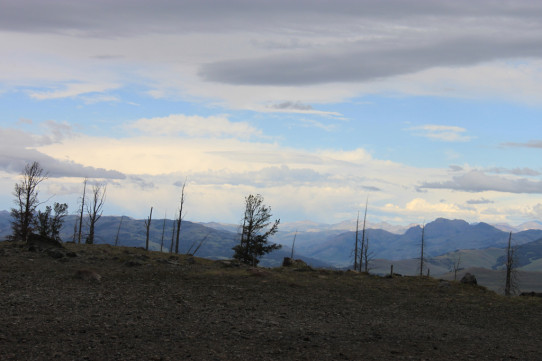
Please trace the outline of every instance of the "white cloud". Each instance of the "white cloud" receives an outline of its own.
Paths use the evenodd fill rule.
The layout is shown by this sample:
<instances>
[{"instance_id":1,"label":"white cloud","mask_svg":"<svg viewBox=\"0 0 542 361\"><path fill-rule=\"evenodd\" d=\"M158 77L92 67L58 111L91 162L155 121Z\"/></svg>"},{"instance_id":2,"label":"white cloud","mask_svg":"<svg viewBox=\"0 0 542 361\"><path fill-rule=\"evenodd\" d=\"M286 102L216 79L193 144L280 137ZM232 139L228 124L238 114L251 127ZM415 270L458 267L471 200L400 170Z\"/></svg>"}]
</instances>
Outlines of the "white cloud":
<instances>
[{"instance_id":1,"label":"white cloud","mask_svg":"<svg viewBox=\"0 0 542 361\"><path fill-rule=\"evenodd\" d=\"M468 130L461 127L456 126L434 125L430 124L426 125L408 128L408 130L413 132L414 135L420 136L435 140L449 142L464 142L468 141L472 138L463 134Z\"/></svg>"},{"instance_id":2,"label":"white cloud","mask_svg":"<svg viewBox=\"0 0 542 361\"><path fill-rule=\"evenodd\" d=\"M82 83L72 83L61 87L61 89L44 91L29 91L29 94L32 98L40 100L74 97L84 94L95 93L102 93L119 87L119 84L104 84ZM92 98L88 97L85 99L90 102L95 101L111 100L111 97L106 98L104 96Z\"/></svg>"},{"instance_id":3,"label":"white cloud","mask_svg":"<svg viewBox=\"0 0 542 361\"><path fill-rule=\"evenodd\" d=\"M183 134L192 137L232 137L246 139L254 136L258 137L262 137L262 132L246 122L232 122L225 116L214 116L204 117L195 115L191 116L180 114L174 114L166 117L144 118L137 120L128 126L134 128L146 134L175 136L176 135Z\"/></svg>"}]
</instances>

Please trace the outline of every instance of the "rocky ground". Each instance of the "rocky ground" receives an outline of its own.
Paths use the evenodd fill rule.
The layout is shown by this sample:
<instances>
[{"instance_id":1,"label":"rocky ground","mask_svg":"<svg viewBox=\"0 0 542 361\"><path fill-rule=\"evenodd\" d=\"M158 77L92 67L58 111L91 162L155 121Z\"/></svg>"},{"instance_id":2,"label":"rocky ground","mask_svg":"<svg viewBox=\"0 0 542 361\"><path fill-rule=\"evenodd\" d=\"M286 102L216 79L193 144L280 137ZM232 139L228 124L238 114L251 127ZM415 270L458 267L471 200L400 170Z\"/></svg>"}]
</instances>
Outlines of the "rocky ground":
<instances>
[{"instance_id":1,"label":"rocky ground","mask_svg":"<svg viewBox=\"0 0 542 361\"><path fill-rule=\"evenodd\" d=\"M538 360L542 358L542 298L518 297L506 298L483 288L427 278L404 277L384 278L355 273L303 268L254 269L225 262L214 262L191 257L146 252L140 249L105 246L67 245L62 249L29 251L27 246L15 243L0 242L0 360L358 360Z\"/></svg>"}]
</instances>

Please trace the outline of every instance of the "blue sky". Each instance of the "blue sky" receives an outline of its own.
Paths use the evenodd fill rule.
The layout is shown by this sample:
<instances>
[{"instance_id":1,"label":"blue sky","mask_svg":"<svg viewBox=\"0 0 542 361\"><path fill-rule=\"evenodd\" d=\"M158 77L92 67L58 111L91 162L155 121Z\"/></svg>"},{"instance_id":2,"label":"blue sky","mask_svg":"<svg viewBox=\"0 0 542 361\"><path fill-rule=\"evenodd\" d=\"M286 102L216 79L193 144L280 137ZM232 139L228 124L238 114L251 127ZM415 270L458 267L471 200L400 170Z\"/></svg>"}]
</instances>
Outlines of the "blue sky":
<instances>
[{"instance_id":1,"label":"blue sky","mask_svg":"<svg viewBox=\"0 0 542 361\"><path fill-rule=\"evenodd\" d=\"M245 195L260 193L283 222L307 220L335 223L354 218L368 196L370 221L405 225L443 217L514 225L542 218L542 40L542 5L531 1L479 1L472 3L421 0L361 1L175 1L20 1L0 0L0 187L0 210L12 207L12 188L25 164L37 160L50 175L41 188L42 200L67 202L74 212L81 195L83 178L108 185L105 213L143 218L154 205L155 214L174 213L178 204L181 183L186 180L186 219L198 221L239 222Z\"/></svg>"}]
</instances>

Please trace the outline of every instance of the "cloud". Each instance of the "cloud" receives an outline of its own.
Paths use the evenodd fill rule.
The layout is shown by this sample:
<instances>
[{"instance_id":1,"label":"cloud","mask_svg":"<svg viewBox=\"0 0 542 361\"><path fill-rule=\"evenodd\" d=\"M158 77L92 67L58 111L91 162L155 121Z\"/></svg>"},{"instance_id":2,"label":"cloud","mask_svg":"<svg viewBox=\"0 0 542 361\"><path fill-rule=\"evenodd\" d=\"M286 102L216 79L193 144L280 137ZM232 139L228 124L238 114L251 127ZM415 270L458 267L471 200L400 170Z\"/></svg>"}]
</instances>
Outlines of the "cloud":
<instances>
[{"instance_id":1,"label":"cloud","mask_svg":"<svg viewBox=\"0 0 542 361\"><path fill-rule=\"evenodd\" d=\"M456 172L462 171L463 169L463 167L456 165L450 165L449 167L451 171Z\"/></svg>"},{"instance_id":2,"label":"cloud","mask_svg":"<svg viewBox=\"0 0 542 361\"><path fill-rule=\"evenodd\" d=\"M435 218L435 215L453 218L459 217L464 218L471 216L474 212L473 210L467 209L456 204L440 201L436 203L432 203L422 198L415 198L410 201L403 207L390 203L386 204L382 209L387 212L406 214L415 214L420 218L431 219Z\"/></svg>"},{"instance_id":3,"label":"cloud","mask_svg":"<svg viewBox=\"0 0 542 361\"><path fill-rule=\"evenodd\" d=\"M75 97L84 94L97 93L101 93L118 88L120 86L117 84L89 83L70 83L72 84L67 84L61 87L61 89L44 91L29 91L29 95L33 98L39 100L55 99L71 97ZM93 99L99 101L100 97L96 97L92 98L88 97L87 100Z\"/></svg>"},{"instance_id":4,"label":"cloud","mask_svg":"<svg viewBox=\"0 0 542 361\"><path fill-rule=\"evenodd\" d=\"M526 143L518 143L512 142L502 143L502 146L508 147L512 147L531 148L542 148L542 140L532 140Z\"/></svg>"},{"instance_id":5,"label":"cloud","mask_svg":"<svg viewBox=\"0 0 542 361\"><path fill-rule=\"evenodd\" d=\"M64 131L69 130L69 126L51 121L46 123L51 133L40 136L22 131L6 128L0 128L0 169L9 173L19 173L24 169L25 165L34 161L38 161L50 177L84 177L97 178L124 179L125 175L120 172L97 167L84 166L69 160L58 160L36 149L41 146L51 145L60 142L64 137Z\"/></svg>"},{"instance_id":6,"label":"cloud","mask_svg":"<svg viewBox=\"0 0 542 361\"><path fill-rule=\"evenodd\" d=\"M466 203L469 204L473 205L486 204L491 204L495 202L490 200L483 198L479 199L472 199L467 201Z\"/></svg>"},{"instance_id":7,"label":"cloud","mask_svg":"<svg viewBox=\"0 0 542 361\"><path fill-rule=\"evenodd\" d=\"M521 176L537 176L542 174L541 172L534 170L530 168L522 167L524 168L515 168L511 169L500 167L495 167L493 168L487 169L487 172L491 173L502 174L511 174Z\"/></svg>"},{"instance_id":8,"label":"cloud","mask_svg":"<svg viewBox=\"0 0 542 361\"><path fill-rule=\"evenodd\" d=\"M485 37L475 37L471 36L436 41L432 40L398 46L380 49L375 46L371 49L367 49L367 44L363 41L348 44L332 52L312 51L299 54L284 54L259 58L251 58L227 60L204 64L200 68L199 74L204 80L239 85L306 85L345 82L363 82L416 72L436 67L468 66L497 59L535 57L542 57L542 41L535 38L500 39Z\"/></svg>"},{"instance_id":9,"label":"cloud","mask_svg":"<svg viewBox=\"0 0 542 361\"><path fill-rule=\"evenodd\" d=\"M307 119L300 119L300 124L305 127L312 127L321 129L327 132L329 132L335 129L336 128L336 124L325 124L321 122L315 121L317 120Z\"/></svg>"},{"instance_id":10,"label":"cloud","mask_svg":"<svg viewBox=\"0 0 542 361\"><path fill-rule=\"evenodd\" d=\"M284 102L273 104L270 107L274 109L283 110L303 110L301 111L313 110L312 106L309 104L304 104L300 102L297 102L288 101Z\"/></svg>"},{"instance_id":11,"label":"cloud","mask_svg":"<svg viewBox=\"0 0 542 361\"><path fill-rule=\"evenodd\" d=\"M498 176L491 176L477 170L473 170L465 174L453 177L452 180L443 182L427 182L423 183L417 188L426 189L448 189L469 192L477 192L492 191L514 193L524 193L533 194L542 193L542 181L532 181L523 178L517 179L511 179Z\"/></svg>"},{"instance_id":12,"label":"cloud","mask_svg":"<svg viewBox=\"0 0 542 361\"><path fill-rule=\"evenodd\" d=\"M294 2L281 0L271 2L235 0L227 3L207 0L197 2L158 0L152 4L120 0L111 5L100 1L85 2L80 0L48 2L29 0L22 3L4 1L0 15L0 38L6 55L0 62L0 81L9 87L22 89L35 98L43 100L85 96L84 102L117 101L121 96L111 93L135 84L145 94L161 97L203 100L231 107L259 111L310 112L306 109L275 109L265 105L286 103L285 99L296 99L301 104L331 103L367 94L383 93L424 94L466 97L497 96L504 99L537 102L542 95L541 41L537 35L542 29L542 22L535 14L542 14L542 5L527 1L517 1L511 6L498 2L485 0L470 4L452 4L422 0L408 1L393 0L383 7L381 2L344 0L331 3L303 0ZM321 116L340 116L322 112Z\"/></svg>"},{"instance_id":13,"label":"cloud","mask_svg":"<svg viewBox=\"0 0 542 361\"><path fill-rule=\"evenodd\" d=\"M261 137L263 133L246 122L232 122L225 116L214 116L204 117L195 115L191 116L180 114L174 114L166 117L144 118L138 120L130 124L129 127L136 129L146 134L175 136L176 135L183 134L192 137L232 137L245 139L256 136Z\"/></svg>"},{"instance_id":14,"label":"cloud","mask_svg":"<svg viewBox=\"0 0 542 361\"><path fill-rule=\"evenodd\" d=\"M456 126L432 125L424 125L420 126L408 128L408 130L412 131L414 135L420 136L435 140L449 142L464 142L469 141L471 137L463 135L467 130L464 128Z\"/></svg>"}]
</instances>

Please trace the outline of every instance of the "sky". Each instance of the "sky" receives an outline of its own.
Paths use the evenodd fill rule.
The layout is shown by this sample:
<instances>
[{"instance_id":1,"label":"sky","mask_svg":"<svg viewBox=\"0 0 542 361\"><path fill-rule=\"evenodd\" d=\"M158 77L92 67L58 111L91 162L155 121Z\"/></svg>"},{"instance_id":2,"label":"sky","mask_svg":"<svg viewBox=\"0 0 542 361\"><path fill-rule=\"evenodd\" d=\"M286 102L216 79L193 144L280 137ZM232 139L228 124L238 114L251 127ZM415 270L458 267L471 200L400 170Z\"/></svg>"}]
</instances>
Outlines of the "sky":
<instances>
[{"instance_id":1,"label":"sky","mask_svg":"<svg viewBox=\"0 0 542 361\"><path fill-rule=\"evenodd\" d=\"M0 0L0 210L13 207L13 188L26 164L37 160L49 175L39 188L42 202L66 202L74 213L81 199L84 178L108 186L104 214L144 218L154 206L154 216L172 218L178 207L184 181L186 220L237 223L242 219L245 196L261 193L275 217L287 222L308 220L332 224L355 218L368 199L368 220L403 225L430 221L439 217L477 222L518 224L542 217L542 2L532 1L341 0L327 1L202 0L198 1L147 0Z\"/></svg>"}]
</instances>

